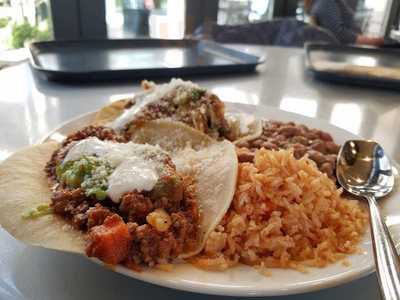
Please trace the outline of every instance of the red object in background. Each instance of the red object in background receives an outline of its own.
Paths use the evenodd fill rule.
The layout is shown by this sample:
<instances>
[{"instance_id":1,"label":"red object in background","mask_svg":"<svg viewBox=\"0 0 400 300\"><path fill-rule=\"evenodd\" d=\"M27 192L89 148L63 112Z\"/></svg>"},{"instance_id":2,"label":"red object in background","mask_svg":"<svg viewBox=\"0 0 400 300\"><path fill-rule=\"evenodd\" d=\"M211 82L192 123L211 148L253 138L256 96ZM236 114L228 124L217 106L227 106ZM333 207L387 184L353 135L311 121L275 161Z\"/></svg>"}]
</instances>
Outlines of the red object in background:
<instances>
[{"instance_id":1,"label":"red object in background","mask_svg":"<svg viewBox=\"0 0 400 300\"><path fill-rule=\"evenodd\" d=\"M145 9L150 10L154 8L154 1L152 0L145 0L144 3L144 5Z\"/></svg>"}]
</instances>

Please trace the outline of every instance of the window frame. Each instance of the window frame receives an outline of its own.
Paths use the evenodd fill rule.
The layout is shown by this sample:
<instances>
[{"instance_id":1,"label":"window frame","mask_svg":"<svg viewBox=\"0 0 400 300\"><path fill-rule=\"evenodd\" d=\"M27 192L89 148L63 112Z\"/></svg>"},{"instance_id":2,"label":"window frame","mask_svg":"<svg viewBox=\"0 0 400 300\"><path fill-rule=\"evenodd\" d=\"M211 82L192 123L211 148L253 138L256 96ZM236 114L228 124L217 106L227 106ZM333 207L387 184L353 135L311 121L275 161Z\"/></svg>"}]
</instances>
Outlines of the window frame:
<instances>
[{"instance_id":1,"label":"window frame","mask_svg":"<svg viewBox=\"0 0 400 300\"><path fill-rule=\"evenodd\" d=\"M54 40L67 40L90 39L107 39L107 31L105 11L105 1L91 0L50 0L51 13L53 25Z\"/></svg>"}]
</instances>

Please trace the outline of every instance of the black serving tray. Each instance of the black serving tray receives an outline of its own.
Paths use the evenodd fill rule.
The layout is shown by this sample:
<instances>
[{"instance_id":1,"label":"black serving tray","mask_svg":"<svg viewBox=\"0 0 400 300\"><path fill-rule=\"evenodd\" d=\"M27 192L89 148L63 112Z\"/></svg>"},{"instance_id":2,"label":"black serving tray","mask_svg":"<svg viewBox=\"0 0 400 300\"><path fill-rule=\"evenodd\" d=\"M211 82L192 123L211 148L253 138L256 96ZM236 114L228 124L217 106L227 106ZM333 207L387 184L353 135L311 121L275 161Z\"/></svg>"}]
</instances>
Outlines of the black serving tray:
<instances>
[{"instance_id":1,"label":"black serving tray","mask_svg":"<svg viewBox=\"0 0 400 300\"><path fill-rule=\"evenodd\" d=\"M210 41L184 40L140 39L109 39L107 40L91 40L38 42L30 44L31 64L34 69L44 74L49 80L66 81L91 81L123 79L139 79L157 77L165 77L229 73L254 71L257 65L263 61L260 57L241 52Z\"/></svg>"},{"instance_id":2,"label":"black serving tray","mask_svg":"<svg viewBox=\"0 0 400 300\"><path fill-rule=\"evenodd\" d=\"M319 69L316 65L317 60L326 61L330 63L343 63L354 66L371 66L400 69L400 51L396 49L386 48L378 48L355 46L346 46L326 44L316 43L309 43L305 45L306 61L306 66L314 75L318 79L342 83L349 85L361 85L365 86L387 88L396 89L400 89L400 80L395 78L384 78L365 73L366 74L353 74L339 71Z\"/></svg>"}]
</instances>

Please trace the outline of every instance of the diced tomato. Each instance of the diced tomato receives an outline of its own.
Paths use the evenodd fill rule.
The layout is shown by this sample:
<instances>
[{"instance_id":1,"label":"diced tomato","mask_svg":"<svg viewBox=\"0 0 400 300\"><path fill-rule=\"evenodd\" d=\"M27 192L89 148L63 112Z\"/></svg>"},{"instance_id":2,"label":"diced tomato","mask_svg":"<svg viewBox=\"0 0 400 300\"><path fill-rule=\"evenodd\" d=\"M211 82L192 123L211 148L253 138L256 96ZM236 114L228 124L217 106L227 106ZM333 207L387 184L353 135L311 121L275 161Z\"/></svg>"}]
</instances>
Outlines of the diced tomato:
<instances>
[{"instance_id":1,"label":"diced tomato","mask_svg":"<svg viewBox=\"0 0 400 300\"><path fill-rule=\"evenodd\" d=\"M96 257L108 264L114 265L119 263L127 257L129 249L129 242L131 241L131 237L129 233L127 224L123 221L121 217L116 214L113 214L105 219L104 223L101 225L92 227L89 232L89 236L88 238L89 242L85 253L90 257Z\"/></svg>"}]
</instances>

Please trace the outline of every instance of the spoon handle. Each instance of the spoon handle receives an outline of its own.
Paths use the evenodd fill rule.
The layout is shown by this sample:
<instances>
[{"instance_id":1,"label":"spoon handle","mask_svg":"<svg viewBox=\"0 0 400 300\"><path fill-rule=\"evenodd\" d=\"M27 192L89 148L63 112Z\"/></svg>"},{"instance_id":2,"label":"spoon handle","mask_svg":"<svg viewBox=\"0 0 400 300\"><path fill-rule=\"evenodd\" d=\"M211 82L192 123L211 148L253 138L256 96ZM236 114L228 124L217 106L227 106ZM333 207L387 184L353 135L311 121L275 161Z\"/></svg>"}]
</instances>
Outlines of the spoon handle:
<instances>
[{"instance_id":1,"label":"spoon handle","mask_svg":"<svg viewBox=\"0 0 400 300\"><path fill-rule=\"evenodd\" d=\"M380 285L383 298L387 300L400 299L400 263L398 255L386 225L384 222L379 210L375 197L371 195L367 195L364 197L368 200L370 211L370 224L372 235L373 247L378 278Z\"/></svg>"}]
</instances>

